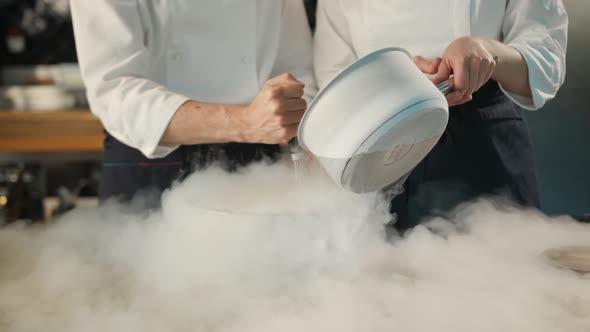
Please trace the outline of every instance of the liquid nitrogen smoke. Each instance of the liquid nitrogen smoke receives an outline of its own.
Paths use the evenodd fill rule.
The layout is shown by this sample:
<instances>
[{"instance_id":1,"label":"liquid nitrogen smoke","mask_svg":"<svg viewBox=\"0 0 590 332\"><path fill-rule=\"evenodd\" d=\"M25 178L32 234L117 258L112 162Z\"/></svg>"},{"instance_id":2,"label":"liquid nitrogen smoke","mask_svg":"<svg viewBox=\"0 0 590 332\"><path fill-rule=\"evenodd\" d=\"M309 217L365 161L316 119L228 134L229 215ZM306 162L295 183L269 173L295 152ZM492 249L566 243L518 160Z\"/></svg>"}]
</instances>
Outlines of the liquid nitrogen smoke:
<instances>
[{"instance_id":1,"label":"liquid nitrogen smoke","mask_svg":"<svg viewBox=\"0 0 590 332\"><path fill-rule=\"evenodd\" d=\"M385 240L384 222L388 219L371 196L359 196L340 192L318 178L307 178L305 184L291 181L291 170L283 166L257 166L233 176L214 169L195 175L163 196L162 210L136 212L132 207L112 204L95 210L76 210L44 229L14 225L0 230L0 331L118 332L205 331L276 332L327 331L480 332L590 332L590 278L552 266L541 254L553 246L590 244L590 227L564 217L552 219L535 212L501 208L490 202L479 202L459 209L449 220L439 218L389 242Z\"/></svg>"}]
</instances>

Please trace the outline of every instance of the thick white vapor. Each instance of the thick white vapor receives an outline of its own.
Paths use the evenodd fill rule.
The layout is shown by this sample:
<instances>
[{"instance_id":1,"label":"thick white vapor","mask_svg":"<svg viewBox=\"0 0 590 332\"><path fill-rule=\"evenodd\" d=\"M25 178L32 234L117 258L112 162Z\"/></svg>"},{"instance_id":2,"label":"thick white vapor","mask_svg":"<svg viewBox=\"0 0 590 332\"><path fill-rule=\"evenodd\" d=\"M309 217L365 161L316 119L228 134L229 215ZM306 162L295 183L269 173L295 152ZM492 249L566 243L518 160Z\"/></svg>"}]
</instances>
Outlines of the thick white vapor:
<instances>
[{"instance_id":1,"label":"thick white vapor","mask_svg":"<svg viewBox=\"0 0 590 332\"><path fill-rule=\"evenodd\" d=\"M137 212L133 208L113 205L96 210L76 210L45 230L16 226L0 229L0 331L24 332L33 331L146 331L230 331L275 332L305 331L504 332L590 332L590 278L554 267L541 255L546 248L590 244L590 227L565 218L550 219L532 211L519 211L481 202L461 208L451 220L436 219L401 238L386 242L383 224L387 219L371 196L357 196L339 191L315 177L303 184L290 181L290 170L282 166L257 166L241 174L228 175L217 170L196 174L164 196L162 210Z\"/></svg>"}]
</instances>

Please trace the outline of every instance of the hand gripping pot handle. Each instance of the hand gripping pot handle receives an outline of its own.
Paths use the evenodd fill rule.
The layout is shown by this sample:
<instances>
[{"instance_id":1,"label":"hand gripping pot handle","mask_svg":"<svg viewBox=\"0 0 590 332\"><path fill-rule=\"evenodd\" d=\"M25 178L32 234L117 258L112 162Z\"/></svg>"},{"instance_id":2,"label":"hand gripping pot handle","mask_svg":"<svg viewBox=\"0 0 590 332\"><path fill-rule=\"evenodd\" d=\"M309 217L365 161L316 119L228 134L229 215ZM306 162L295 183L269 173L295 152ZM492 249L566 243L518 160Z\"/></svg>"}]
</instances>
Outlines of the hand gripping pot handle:
<instances>
[{"instance_id":1,"label":"hand gripping pot handle","mask_svg":"<svg viewBox=\"0 0 590 332\"><path fill-rule=\"evenodd\" d=\"M455 87L451 80L447 80L442 83L440 83L437 87L442 94L446 96L447 96L454 91Z\"/></svg>"}]
</instances>

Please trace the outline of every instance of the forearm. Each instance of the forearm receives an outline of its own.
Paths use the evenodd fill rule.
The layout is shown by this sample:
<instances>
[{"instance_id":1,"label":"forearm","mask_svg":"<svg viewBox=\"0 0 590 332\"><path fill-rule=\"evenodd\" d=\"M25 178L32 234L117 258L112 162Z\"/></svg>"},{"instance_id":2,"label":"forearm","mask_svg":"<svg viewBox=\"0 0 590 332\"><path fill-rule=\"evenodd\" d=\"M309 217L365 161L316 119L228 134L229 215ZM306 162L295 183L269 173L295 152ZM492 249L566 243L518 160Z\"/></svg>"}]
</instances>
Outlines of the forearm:
<instances>
[{"instance_id":1,"label":"forearm","mask_svg":"<svg viewBox=\"0 0 590 332\"><path fill-rule=\"evenodd\" d=\"M306 108L306 103L303 98L304 92L304 84L298 81L291 74L284 74L267 81L258 95L250 105L235 105L211 104L194 101L187 102L177 109L172 117L160 140L160 144L169 145L190 145L235 142L244 143L279 144L287 142L297 134L298 126Z\"/></svg>"},{"instance_id":2,"label":"forearm","mask_svg":"<svg viewBox=\"0 0 590 332\"><path fill-rule=\"evenodd\" d=\"M488 50L493 54L496 59L497 64L493 74L492 78L502 85L503 88L511 92L521 95L530 97L532 94L529 78L528 66L522 54L512 47L495 40L485 38L483 42Z\"/></svg>"},{"instance_id":3,"label":"forearm","mask_svg":"<svg viewBox=\"0 0 590 332\"><path fill-rule=\"evenodd\" d=\"M242 111L244 106L202 103L194 101L189 101L180 107L171 120L160 141L161 144L182 145L208 144L234 142L242 141L242 136L239 129L239 124L237 120L236 113Z\"/></svg>"}]
</instances>

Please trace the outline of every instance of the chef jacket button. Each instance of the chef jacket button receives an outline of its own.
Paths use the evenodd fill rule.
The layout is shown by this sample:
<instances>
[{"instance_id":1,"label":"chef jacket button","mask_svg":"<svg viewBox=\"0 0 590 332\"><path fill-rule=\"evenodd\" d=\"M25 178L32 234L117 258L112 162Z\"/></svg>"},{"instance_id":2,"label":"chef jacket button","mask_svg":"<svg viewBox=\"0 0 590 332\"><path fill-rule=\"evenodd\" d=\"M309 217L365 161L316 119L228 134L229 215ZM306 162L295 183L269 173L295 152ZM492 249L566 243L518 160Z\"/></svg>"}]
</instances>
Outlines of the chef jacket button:
<instances>
[{"instance_id":1,"label":"chef jacket button","mask_svg":"<svg viewBox=\"0 0 590 332\"><path fill-rule=\"evenodd\" d=\"M243 64L247 64L249 61L248 57L243 57L242 56L241 61Z\"/></svg>"}]
</instances>

